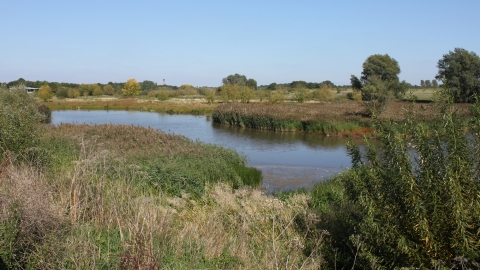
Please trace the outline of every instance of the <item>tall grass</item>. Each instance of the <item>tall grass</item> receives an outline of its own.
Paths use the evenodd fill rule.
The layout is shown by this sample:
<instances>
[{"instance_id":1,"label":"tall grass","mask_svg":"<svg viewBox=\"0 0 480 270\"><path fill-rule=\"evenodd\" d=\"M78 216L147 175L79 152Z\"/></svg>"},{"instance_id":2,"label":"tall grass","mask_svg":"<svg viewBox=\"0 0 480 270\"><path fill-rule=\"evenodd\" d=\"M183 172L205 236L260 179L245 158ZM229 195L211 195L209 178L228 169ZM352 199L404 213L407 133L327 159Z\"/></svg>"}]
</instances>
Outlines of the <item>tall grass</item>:
<instances>
[{"instance_id":1,"label":"tall grass","mask_svg":"<svg viewBox=\"0 0 480 270\"><path fill-rule=\"evenodd\" d=\"M281 131L295 131L319 133L326 135L357 135L371 132L372 119L368 114L361 102L333 102L332 103L306 104L224 104L215 108L212 114L213 121L225 124L243 127ZM437 112L439 108L434 104L414 104L402 102L390 102L381 115L376 116L380 120L392 120L398 122L405 121L408 115L408 111L414 111L418 119L427 122L436 121L440 119ZM459 116L466 118L471 118L471 114L466 104L456 104L455 107Z\"/></svg>"},{"instance_id":2,"label":"tall grass","mask_svg":"<svg viewBox=\"0 0 480 270\"><path fill-rule=\"evenodd\" d=\"M146 128L108 125L62 125L49 127L39 146L49 154L49 167L39 168L11 162L0 178L0 257L5 265L12 268L59 269L270 269L286 268L317 269L323 262L320 250L324 242L318 241L309 252L304 252L305 236L297 230L295 219L312 219L305 213L307 195L296 195L283 202L264 195L261 190L250 187L258 185L259 172L245 167L243 158L231 151L214 146L193 142L183 137L167 134Z\"/></svg>"}]
</instances>

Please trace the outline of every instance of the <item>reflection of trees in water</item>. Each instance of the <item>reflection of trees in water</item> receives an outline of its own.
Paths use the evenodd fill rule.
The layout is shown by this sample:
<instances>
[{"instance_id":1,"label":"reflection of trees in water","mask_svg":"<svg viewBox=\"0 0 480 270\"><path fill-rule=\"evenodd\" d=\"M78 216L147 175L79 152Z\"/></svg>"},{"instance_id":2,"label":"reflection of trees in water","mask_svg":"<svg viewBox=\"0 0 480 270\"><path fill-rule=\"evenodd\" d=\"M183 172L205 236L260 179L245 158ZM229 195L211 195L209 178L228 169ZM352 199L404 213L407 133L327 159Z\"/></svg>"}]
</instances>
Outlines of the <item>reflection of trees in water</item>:
<instances>
[{"instance_id":1,"label":"reflection of trees in water","mask_svg":"<svg viewBox=\"0 0 480 270\"><path fill-rule=\"evenodd\" d=\"M345 146L348 141L348 137L338 136L328 136L295 132L278 132L267 130L245 128L229 126L216 123L212 123L212 127L215 129L216 133L221 133L225 136L236 137L253 140L259 143L269 145L273 147L279 145L285 146L287 144L295 144L300 143L309 148L316 150L324 149L329 150L337 149ZM362 138L353 138L356 145L363 145L364 143Z\"/></svg>"}]
</instances>

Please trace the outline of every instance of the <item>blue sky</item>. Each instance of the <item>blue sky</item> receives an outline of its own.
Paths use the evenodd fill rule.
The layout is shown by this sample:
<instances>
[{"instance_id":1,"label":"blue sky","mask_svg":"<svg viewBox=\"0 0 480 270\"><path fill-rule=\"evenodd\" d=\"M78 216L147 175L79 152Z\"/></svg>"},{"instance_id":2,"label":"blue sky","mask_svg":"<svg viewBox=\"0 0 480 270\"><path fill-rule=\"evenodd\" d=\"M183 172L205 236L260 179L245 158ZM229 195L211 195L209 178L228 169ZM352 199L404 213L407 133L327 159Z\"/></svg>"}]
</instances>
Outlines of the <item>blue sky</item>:
<instances>
[{"instance_id":1,"label":"blue sky","mask_svg":"<svg viewBox=\"0 0 480 270\"><path fill-rule=\"evenodd\" d=\"M388 54L399 62L401 70L400 79L418 85L421 79L433 79L437 72L436 64L443 55L458 47L480 54L480 0L445 1L441 0L343 1L266 1L234 0L212 1L187 0L167 1L110 1L50 1L0 0L2 12L0 16L0 83L18 79L81 83L123 82L132 77L138 81L149 80L160 83L164 78L169 85L219 86L223 77L238 73L257 80L258 84L287 83L296 80L315 82L329 80L338 85L349 84L350 74L360 76L364 59L373 54Z\"/></svg>"}]
</instances>

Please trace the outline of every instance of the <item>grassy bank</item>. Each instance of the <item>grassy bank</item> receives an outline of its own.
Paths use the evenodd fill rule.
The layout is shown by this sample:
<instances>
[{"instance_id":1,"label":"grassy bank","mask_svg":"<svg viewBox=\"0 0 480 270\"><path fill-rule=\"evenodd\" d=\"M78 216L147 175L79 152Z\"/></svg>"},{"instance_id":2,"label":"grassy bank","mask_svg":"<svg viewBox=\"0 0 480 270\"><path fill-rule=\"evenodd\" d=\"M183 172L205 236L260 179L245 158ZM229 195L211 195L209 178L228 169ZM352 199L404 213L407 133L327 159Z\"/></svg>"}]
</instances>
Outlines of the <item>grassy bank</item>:
<instances>
[{"instance_id":1,"label":"grassy bank","mask_svg":"<svg viewBox=\"0 0 480 270\"><path fill-rule=\"evenodd\" d=\"M292 268L316 269L323 263L319 252L321 241L309 253L303 249L307 238L297 229L294 221L299 218L312 219L305 212L308 196L300 194L283 201L265 195L255 187L260 183L261 175L257 170L245 167L243 158L230 150L191 141L181 136L172 135L141 127L102 125L62 125L46 127L37 147L37 158L26 162L11 156L4 156L0 181L0 262L13 268L60 269L260 269Z\"/></svg>"},{"instance_id":2,"label":"grassy bank","mask_svg":"<svg viewBox=\"0 0 480 270\"><path fill-rule=\"evenodd\" d=\"M57 100L41 103L53 110L75 110L79 109L86 110L122 110L145 111L174 114L210 114L216 105L208 104L205 102L199 102L189 99L172 100L164 102L152 99L144 98L145 99L122 98L110 98L106 99L98 98L82 98L80 99L69 99Z\"/></svg>"},{"instance_id":3,"label":"grassy bank","mask_svg":"<svg viewBox=\"0 0 480 270\"><path fill-rule=\"evenodd\" d=\"M216 122L231 125L252 128L265 129L279 131L293 131L317 133L327 135L359 135L371 132L372 118L367 115L364 105L360 102L333 102L329 103L303 104L241 104L237 103L225 104L219 106L212 112L212 119ZM438 120L438 109L435 104L414 104L406 102L391 102L386 108L377 118L381 120L385 120L390 119L397 122L404 121L411 112L415 113L419 119L423 119L423 121L433 121ZM467 105L460 104L455 106L461 116L469 117L471 115Z\"/></svg>"}]
</instances>

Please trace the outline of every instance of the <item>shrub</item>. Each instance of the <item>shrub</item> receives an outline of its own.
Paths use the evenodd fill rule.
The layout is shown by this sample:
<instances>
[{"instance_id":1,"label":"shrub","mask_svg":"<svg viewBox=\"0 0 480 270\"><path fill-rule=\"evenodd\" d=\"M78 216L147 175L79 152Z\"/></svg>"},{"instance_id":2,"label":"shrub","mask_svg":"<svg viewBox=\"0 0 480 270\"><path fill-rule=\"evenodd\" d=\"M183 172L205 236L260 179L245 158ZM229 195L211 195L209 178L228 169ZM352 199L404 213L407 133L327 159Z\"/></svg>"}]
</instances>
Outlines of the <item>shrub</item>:
<instances>
[{"instance_id":1,"label":"shrub","mask_svg":"<svg viewBox=\"0 0 480 270\"><path fill-rule=\"evenodd\" d=\"M471 267L480 263L480 246L478 242L478 233L480 229L480 196L479 175L478 166L480 159L480 103L474 106L475 119L471 125L472 133L465 135L466 123L458 118L452 110L444 110L440 121L430 125L416 123L414 119L409 120L407 125L396 126L390 123L379 123L378 128L381 144L379 148L367 142L365 154L361 154L359 148L350 144L348 147L354 168L342 177L347 196L358 208L362 218L355 225L357 235L350 236L351 242L358 250L358 255L366 268L389 269L396 267L410 267L431 268L453 262L452 267L456 268L454 260L460 258Z\"/></svg>"},{"instance_id":2,"label":"shrub","mask_svg":"<svg viewBox=\"0 0 480 270\"><path fill-rule=\"evenodd\" d=\"M56 97L60 99L64 99L68 97L68 93L69 89L64 87L60 87L58 90L57 88Z\"/></svg>"},{"instance_id":3,"label":"shrub","mask_svg":"<svg viewBox=\"0 0 480 270\"><path fill-rule=\"evenodd\" d=\"M39 122L45 118L44 115L40 114L35 99L24 90L12 90L0 89L0 150L2 154L8 151L15 154L21 154L27 149L37 145L40 133L39 130Z\"/></svg>"}]
</instances>

